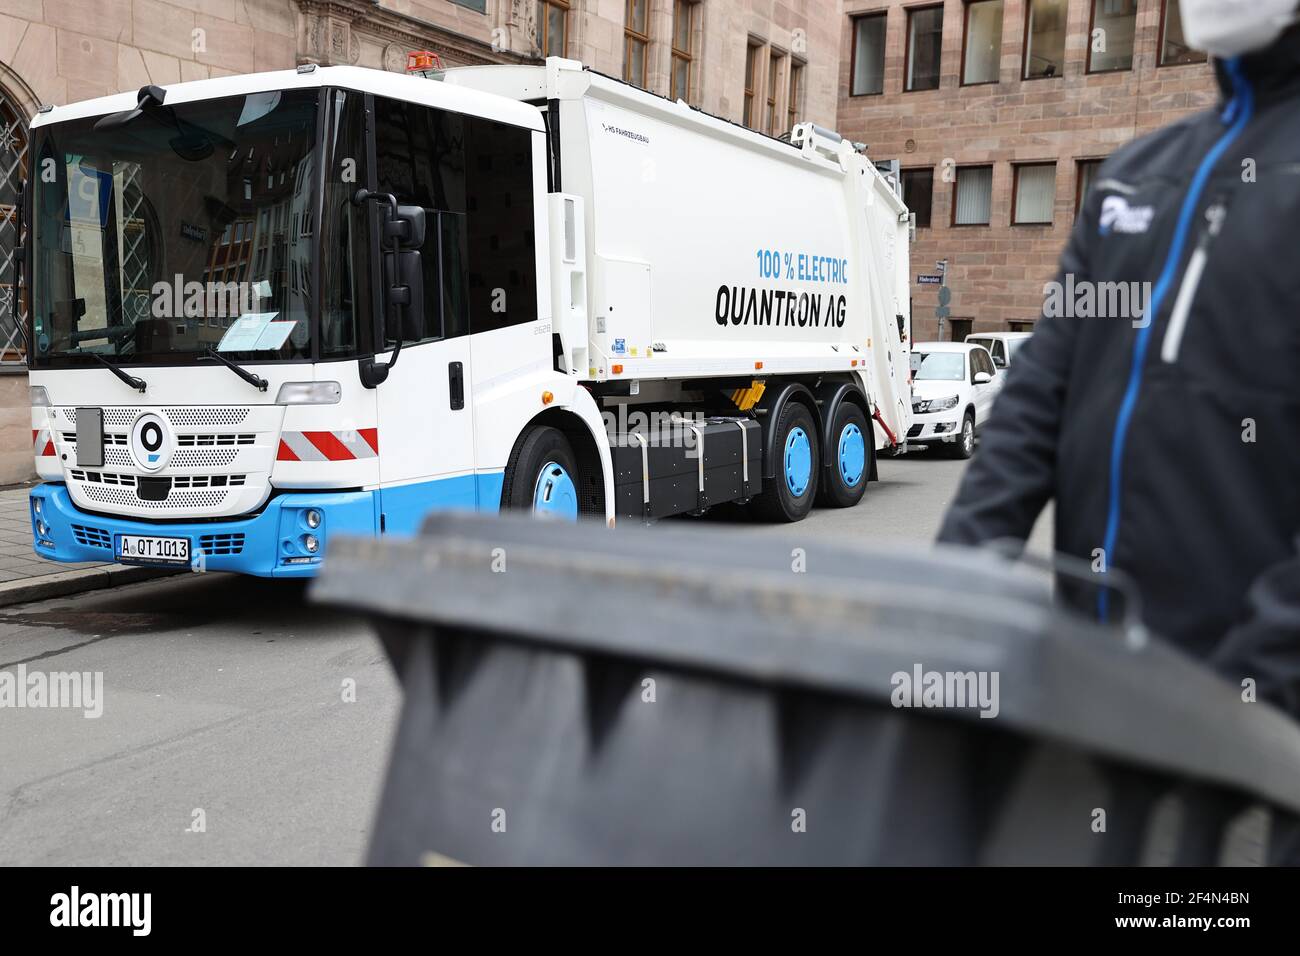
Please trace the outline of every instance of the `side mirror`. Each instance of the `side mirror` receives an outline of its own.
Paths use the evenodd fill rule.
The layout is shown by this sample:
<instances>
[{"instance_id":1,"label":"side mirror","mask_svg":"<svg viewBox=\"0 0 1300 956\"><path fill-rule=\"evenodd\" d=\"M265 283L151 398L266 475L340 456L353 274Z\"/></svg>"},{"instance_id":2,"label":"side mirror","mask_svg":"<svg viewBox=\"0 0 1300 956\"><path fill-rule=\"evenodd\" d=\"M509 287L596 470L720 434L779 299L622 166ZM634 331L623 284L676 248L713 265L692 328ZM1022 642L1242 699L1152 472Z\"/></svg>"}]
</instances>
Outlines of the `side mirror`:
<instances>
[{"instance_id":1,"label":"side mirror","mask_svg":"<svg viewBox=\"0 0 1300 956\"><path fill-rule=\"evenodd\" d=\"M391 208L385 212L384 235L390 245L395 238L404 250L417 250L423 247L426 234L426 219L424 207L412 205L397 205L395 211Z\"/></svg>"},{"instance_id":2,"label":"side mirror","mask_svg":"<svg viewBox=\"0 0 1300 956\"><path fill-rule=\"evenodd\" d=\"M394 335L397 344L387 364L379 365L372 358L362 361L359 369L363 386L373 388L385 381L390 370L396 363L408 332L415 333L423 317L423 275L420 249L425 242L426 222L424 208L417 206L399 204L394 194L377 192L362 188L353 195L352 202L359 206L368 202L382 203L381 227L384 285L384 303L383 314L378 321L376 352L386 348L389 335Z\"/></svg>"},{"instance_id":3,"label":"side mirror","mask_svg":"<svg viewBox=\"0 0 1300 956\"><path fill-rule=\"evenodd\" d=\"M977 385L987 384L992 381L992 377L989 373L980 371L982 372L977 372L972 380L972 384Z\"/></svg>"},{"instance_id":4,"label":"side mirror","mask_svg":"<svg viewBox=\"0 0 1300 956\"><path fill-rule=\"evenodd\" d=\"M994 356L993 359L994 365L998 368L1007 368L1007 361L1003 358L999 356Z\"/></svg>"},{"instance_id":5,"label":"side mirror","mask_svg":"<svg viewBox=\"0 0 1300 956\"><path fill-rule=\"evenodd\" d=\"M418 337L424 312L423 295L423 269L421 251L403 249L396 253L387 253L384 258L385 336L401 340ZM391 319L400 316L400 328Z\"/></svg>"},{"instance_id":6,"label":"side mirror","mask_svg":"<svg viewBox=\"0 0 1300 956\"><path fill-rule=\"evenodd\" d=\"M384 210L383 231L387 245L392 248L384 250L385 335L395 337L399 342L409 338L416 338L423 318L423 278L421 249L426 239L426 217L423 207L412 205L393 205ZM401 317L397 329L387 321L388 317Z\"/></svg>"}]
</instances>

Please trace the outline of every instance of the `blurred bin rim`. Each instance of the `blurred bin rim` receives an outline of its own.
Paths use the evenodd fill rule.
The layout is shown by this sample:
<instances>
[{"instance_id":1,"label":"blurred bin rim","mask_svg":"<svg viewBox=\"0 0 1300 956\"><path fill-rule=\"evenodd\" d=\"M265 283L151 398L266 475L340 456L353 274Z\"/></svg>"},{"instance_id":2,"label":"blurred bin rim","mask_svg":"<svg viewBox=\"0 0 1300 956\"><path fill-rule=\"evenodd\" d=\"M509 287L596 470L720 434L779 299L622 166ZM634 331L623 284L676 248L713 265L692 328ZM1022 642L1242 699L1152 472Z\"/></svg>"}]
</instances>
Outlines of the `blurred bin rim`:
<instances>
[{"instance_id":1,"label":"blurred bin rim","mask_svg":"<svg viewBox=\"0 0 1300 956\"><path fill-rule=\"evenodd\" d=\"M853 547L711 529L606 530L601 524L562 526L509 516L441 514L428 518L420 538L402 540L339 539L311 592L314 600L370 611L405 686L407 700L384 803L411 803L393 791L449 786L441 768L455 752L480 768L532 779L547 760L564 763L575 778L546 798L584 801L581 760L590 762L625 715L645 676L684 675L694 681L771 697L777 736L792 706L815 725L820 704L865 708L892 727L934 722L973 739L994 734L1081 754L1102 763L1250 798L1288 816L1300 811L1300 727L1265 703L1244 704L1238 689L1157 639L1139 641L1053 606L1046 577L989 552ZM488 686L495 651L528 655L532 665L503 665L516 682L542 659L566 660L586 677L544 676L534 688L511 692L545 696L531 722L547 722L547 708L565 710L574 741L531 740L549 754L529 757L522 738L536 732L508 718L518 700L501 697L497 726L470 732L433 764L427 738L459 725L456 697L483 672ZM891 703L895 674L997 674L997 719L985 720L974 707L899 710ZM540 853L537 861L608 862L599 847L566 846ZM517 745L533 769L495 764L482 750ZM531 858L485 850L471 840L467 862L533 862ZM399 762L424 750L422 780L403 779ZM773 764L788 764L789 739L772 741ZM426 739L410 737L413 709L420 709ZM703 756L684 749L682 770L693 772ZM394 862L378 835L372 862ZM673 750L639 741L671 764ZM453 815L429 825L445 836ZM453 782L462 791L476 787L467 777ZM784 861L774 850L749 856ZM704 851L691 861L717 860ZM646 853L623 848L633 860Z\"/></svg>"}]
</instances>

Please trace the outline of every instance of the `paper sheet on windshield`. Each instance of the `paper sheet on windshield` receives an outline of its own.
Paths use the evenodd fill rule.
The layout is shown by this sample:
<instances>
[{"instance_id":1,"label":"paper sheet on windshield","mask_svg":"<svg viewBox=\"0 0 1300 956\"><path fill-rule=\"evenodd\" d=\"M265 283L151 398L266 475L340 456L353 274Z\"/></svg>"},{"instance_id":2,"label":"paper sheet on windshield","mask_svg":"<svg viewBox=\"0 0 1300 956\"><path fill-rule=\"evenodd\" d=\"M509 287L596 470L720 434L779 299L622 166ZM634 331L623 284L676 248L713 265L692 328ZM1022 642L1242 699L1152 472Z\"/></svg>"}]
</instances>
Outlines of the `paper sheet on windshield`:
<instances>
[{"instance_id":1,"label":"paper sheet on windshield","mask_svg":"<svg viewBox=\"0 0 1300 956\"><path fill-rule=\"evenodd\" d=\"M217 352L235 352L246 351L279 350L284 344L295 325L296 321L276 321L279 311L263 313L247 313L240 316L231 326L217 346Z\"/></svg>"}]
</instances>

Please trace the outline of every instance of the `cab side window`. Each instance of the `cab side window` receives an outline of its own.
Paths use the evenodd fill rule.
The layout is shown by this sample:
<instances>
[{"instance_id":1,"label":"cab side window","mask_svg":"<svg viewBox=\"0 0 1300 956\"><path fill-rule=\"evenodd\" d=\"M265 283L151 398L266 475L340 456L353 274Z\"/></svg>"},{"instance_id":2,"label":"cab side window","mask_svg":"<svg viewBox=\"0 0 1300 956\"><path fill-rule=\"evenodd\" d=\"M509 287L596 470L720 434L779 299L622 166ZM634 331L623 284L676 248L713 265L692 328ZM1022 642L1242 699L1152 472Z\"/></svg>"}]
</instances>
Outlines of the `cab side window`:
<instances>
[{"instance_id":1,"label":"cab side window","mask_svg":"<svg viewBox=\"0 0 1300 956\"><path fill-rule=\"evenodd\" d=\"M426 214L426 240L421 252L424 281L424 316L408 318L405 341L417 342L487 331L537 320L537 307L531 131L478 117L461 115L401 101L376 98L376 157L378 190L394 194L400 203L422 206Z\"/></svg>"},{"instance_id":2,"label":"cab side window","mask_svg":"<svg viewBox=\"0 0 1300 956\"><path fill-rule=\"evenodd\" d=\"M475 333L536 321L537 299L532 168L532 131L476 117L467 117L468 133L466 149L465 182L467 225L468 293L471 331Z\"/></svg>"},{"instance_id":3,"label":"cab side window","mask_svg":"<svg viewBox=\"0 0 1300 956\"><path fill-rule=\"evenodd\" d=\"M466 297L467 274L463 240L466 206L465 144L467 117L417 104L377 97L375 101L375 142L378 191L392 193L400 203L423 207L426 217L426 234L420 257L424 279L423 314L406 316L403 341L414 343L464 335L469 331Z\"/></svg>"}]
</instances>

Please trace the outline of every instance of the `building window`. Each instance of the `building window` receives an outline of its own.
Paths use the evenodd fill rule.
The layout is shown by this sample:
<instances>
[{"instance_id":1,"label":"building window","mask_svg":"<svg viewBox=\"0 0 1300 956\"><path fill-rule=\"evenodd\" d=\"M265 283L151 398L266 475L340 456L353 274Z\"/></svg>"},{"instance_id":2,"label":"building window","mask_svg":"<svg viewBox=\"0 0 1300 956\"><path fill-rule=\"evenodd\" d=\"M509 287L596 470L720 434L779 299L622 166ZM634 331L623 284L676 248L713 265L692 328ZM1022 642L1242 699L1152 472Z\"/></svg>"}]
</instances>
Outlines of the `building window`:
<instances>
[{"instance_id":1,"label":"building window","mask_svg":"<svg viewBox=\"0 0 1300 956\"><path fill-rule=\"evenodd\" d=\"M765 132L774 136L778 134L778 92L784 57L776 52L771 52L769 58L769 64L767 80L767 102L765 118Z\"/></svg>"},{"instance_id":2,"label":"building window","mask_svg":"<svg viewBox=\"0 0 1300 956\"><path fill-rule=\"evenodd\" d=\"M1010 320L1008 323L1008 330L1014 332L1033 332L1035 323L1033 321L1015 320Z\"/></svg>"},{"instance_id":3,"label":"building window","mask_svg":"<svg viewBox=\"0 0 1300 956\"><path fill-rule=\"evenodd\" d=\"M624 81L644 89L647 85L646 76L649 41L648 12L649 0L627 0L625 27L625 54Z\"/></svg>"},{"instance_id":4,"label":"building window","mask_svg":"<svg viewBox=\"0 0 1300 956\"><path fill-rule=\"evenodd\" d=\"M887 16L884 12L855 18L853 22L853 46L851 70L851 96L883 94L884 62Z\"/></svg>"},{"instance_id":5,"label":"building window","mask_svg":"<svg viewBox=\"0 0 1300 956\"><path fill-rule=\"evenodd\" d=\"M933 201L933 186L934 176L932 167L917 169L906 169L902 171L903 200L909 210L915 215L917 228L928 228L932 225L931 216Z\"/></svg>"},{"instance_id":6,"label":"building window","mask_svg":"<svg viewBox=\"0 0 1300 956\"><path fill-rule=\"evenodd\" d=\"M543 57L556 56L562 57L567 55L567 23L569 8L569 0L538 0L537 21L537 43Z\"/></svg>"},{"instance_id":7,"label":"building window","mask_svg":"<svg viewBox=\"0 0 1300 956\"><path fill-rule=\"evenodd\" d=\"M451 0L452 3L472 10L476 12L486 14L487 6L487 0Z\"/></svg>"},{"instance_id":8,"label":"building window","mask_svg":"<svg viewBox=\"0 0 1300 956\"><path fill-rule=\"evenodd\" d=\"M797 62L792 59L791 64L787 103L787 129L792 129L799 120L802 109L804 64Z\"/></svg>"},{"instance_id":9,"label":"building window","mask_svg":"<svg viewBox=\"0 0 1300 956\"><path fill-rule=\"evenodd\" d=\"M952 225L957 226L990 225L993 166L958 167L956 178Z\"/></svg>"},{"instance_id":10,"label":"building window","mask_svg":"<svg viewBox=\"0 0 1300 956\"><path fill-rule=\"evenodd\" d=\"M747 49L745 73L744 100L744 112L743 121L745 126L752 129L756 128L756 88L759 58L762 46L751 41Z\"/></svg>"},{"instance_id":11,"label":"building window","mask_svg":"<svg viewBox=\"0 0 1300 956\"><path fill-rule=\"evenodd\" d=\"M1204 52L1193 49L1186 43L1181 18L1180 0L1165 0L1162 17L1160 56L1159 66L1165 66L1207 63L1207 56Z\"/></svg>"},{"instance_id":12,"label":"building window","mask_svg":"<svg viewBox=\"0 0 1300 956\"><path fill-rule=\"evenodd\" d=\"M691 51L696 4L687 0L675 0L674 9L674 24L671 57L671 82L670 99L690 101L690 89L694 69Z\"/></svg>"},{"instance_id":13,"label":"building window","mask_svg":"<svg viewBox=\"0 0 1300 956\"><path fill-rule=\"evenodd\" d=\"M935 90L939 87L941 55L943 6L910 9L906 12L908 27L905 72L905 91Z\"/></svg>"},{"instance_id":14,"label":"building window","mask_svg":"<svg viewBox=\"0 0 1300 956\"><path fill-rule=\"evenodd\" d=\"M1075 209L1075 214L1077 218L1089 191L1103 162L1101 159L1091 159L1087 160L1080 160L1077 164L1077 179Z\"/></svg>"},{"instance_id":15,"label":"building window","mask_svg":"<svg viewBox=\"0 0 1300 956\"><path fill-rule=\"evenodd\" d=\"M963 46L962 85L994 83L999 80L1004 5L1002 0L974 0L966 5L965 16L965 34Z\"/></svg>"},{"instance_id":16,"label":"building window","mask_svg":"<svg viewBox=\"0 0 1300 956\"><path fill-rule=\"evenodd\" d=\"M1088 42L1088 73L1094 73L1128 70L1132 68L1136 25L1137 0L1092 0L1092 24L1090 28Z\"/></svg>"},{"instance_id":17,"label":"building window","mask_svg":"<svg viewBox=\"0 0 1300 956\"><path fill-rule=\"evenodd\" d=\"M1015 167L1013 190L1013 225L1048 225L1052 224L1055 199L1055 184L1056 168L1055 163L1019 165Z\"/></svg>"},{"instance_id":18,"label":"building window","mask_svg":"<svg viewBox=\"0 0 1300 956\"><path fill-rule=\"evenodd\" d=\"M1063 76L1066 32L1067 0L1028 0L1026 18L1026 34L1022 77L1027 79Z\"/></svg>"}]
</instances>

